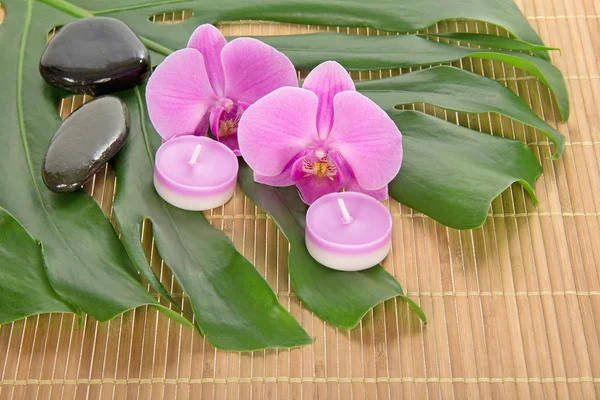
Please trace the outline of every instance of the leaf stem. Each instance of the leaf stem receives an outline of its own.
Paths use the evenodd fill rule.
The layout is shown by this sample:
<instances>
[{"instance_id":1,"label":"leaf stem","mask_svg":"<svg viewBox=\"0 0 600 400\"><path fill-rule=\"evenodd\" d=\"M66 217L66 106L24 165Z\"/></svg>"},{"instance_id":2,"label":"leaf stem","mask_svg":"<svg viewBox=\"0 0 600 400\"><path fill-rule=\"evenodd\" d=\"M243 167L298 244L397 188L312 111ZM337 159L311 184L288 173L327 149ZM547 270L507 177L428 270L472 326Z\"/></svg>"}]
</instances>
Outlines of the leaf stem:
<instances>
[{"instance_id":1,"label":"leaf stem","mask_svg":"<svg viewBox=\"0 0 600 400\"><path fill-rule=\"evenodd\" d=\"M173 51L173 50L166 47L158 43L144 37L140 36L139 37L140 39L145 46L150 50L154 51L163 55L166 56L174 52Z\"/></svg>"},{"instance_id":2,"label":"leaf stem","mask_svg":"<svg viewBox=\"0 0 600 400\"><path fill-rule=\"evenodd\" d=\"M38 0L49 5L70 15L75 17L82 18L93 17L93 13L80 7L68 2L64 0Z\"/></svg>"}]
</instances>

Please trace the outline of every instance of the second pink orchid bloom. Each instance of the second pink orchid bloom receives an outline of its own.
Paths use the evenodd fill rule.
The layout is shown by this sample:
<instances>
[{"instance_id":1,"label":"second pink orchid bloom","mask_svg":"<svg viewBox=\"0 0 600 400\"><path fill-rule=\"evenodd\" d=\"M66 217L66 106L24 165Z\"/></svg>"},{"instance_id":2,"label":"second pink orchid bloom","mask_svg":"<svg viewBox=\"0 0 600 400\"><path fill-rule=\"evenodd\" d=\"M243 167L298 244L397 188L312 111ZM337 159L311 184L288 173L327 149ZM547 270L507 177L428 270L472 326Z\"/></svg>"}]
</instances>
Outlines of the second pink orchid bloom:
<instances>
[{"instance_id":1,"label":"second pink orchid bloom","mask_svg":"<svg viewBox=\"0 0 600 400\"><path fill-rule=\"evenodd\" d=\"M306 203L311 204L322 195L343 190L363 192L383 201L387 196L387 184L398 174L402 159L401 135L395 124L387 114L371 100L356 91L354 84L346 70L338 63L330 61L317 66L307 77L302 88L292 87L281 88L264 97L248 108L241 117L238 136L241 153L248 164L255 172L255 181L273 186L287 186L296 185Z\"/></svg>"},{"instance_id":2,"label":"second pink orchid bloom","mask_svg":"<svg viewBox=\"0 0 600 400\"><path fill-rule=\"evenodd\" d=\"M187 48L177 51L170 55L156 68L148 82L146 94L149 116L155 128L164 140L183 135L206 135L209 124L214 136L240 156L238 137L238 126L241 115L248 106L274 90L286 86L298 87L297 76L293 65L285 55L271 47L255 39L249 38L238 38L228 43L218 29L206 23L197 28L189 40Z\"/></svg>"}]
</instances>

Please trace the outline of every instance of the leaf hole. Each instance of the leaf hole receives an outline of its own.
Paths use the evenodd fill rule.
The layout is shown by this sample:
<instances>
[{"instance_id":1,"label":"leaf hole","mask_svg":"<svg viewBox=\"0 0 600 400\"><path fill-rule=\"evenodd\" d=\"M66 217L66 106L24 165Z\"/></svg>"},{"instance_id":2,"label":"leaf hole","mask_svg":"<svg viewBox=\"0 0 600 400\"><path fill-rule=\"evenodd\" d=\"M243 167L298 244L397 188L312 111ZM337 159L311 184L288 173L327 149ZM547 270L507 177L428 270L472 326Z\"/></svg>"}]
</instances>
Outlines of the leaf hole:
<instances>
[{"instance_id":1,"label":"leaf hole","mask_svg":"<svg viewBox=\"0 0 600 400\"><path fill-rule=\"evenodd\" d=\"M61 25L59 25L54 27L47 32L47 42L49 42L58 32L63 26Z\"/></svg>"},{"instance_id":2,"label":"leaf hole","mask_svg":"<svg viewBox=\"0 0 600 400\"><path fill-rule=\"evenodd\" d=\"M184 22L189 19L194 15L194 12L190 10L179 10L181 11L167 12L153 15L149 17L150 21L157 24L176 24Z\"/></svg>"},{"instance_id":3,"label":"leaf hole","mask_svg":"<svg viewBox=\"0 0 600 400\"><path fill-rule=\"evenodd\" d=\"M2 24L6 17L6 10L3 4L1 2L0 5L0 24Z\"/></svg>"},{"instance_id":4,"label":"leaf hole","mask_svg":"<svg viewBox=\"0 0 600 400\"><path fill-rule=\"evenodd\" d=\"M94 97L87 95L79 95L75 95L67 96L61 99L58 104L57 110L62 120L65 120L67 117L84 104L91 101Z\"/></svg>"},{"instance_id":5,"label":"leaf hole","mask_svg":"<svg viewBox=\"0 0 600 400\"><path fill-rule=\"evenodd\" d=\"M385 35L385 32L367 28L353 28L333 26L328 26L306 25L286 23L264 20L239 20L237 21L222 21L215 25L222 31L225 36L270 36L293 35L321 33L335 33L353 35Z\"/></svg>"}]
</instances>

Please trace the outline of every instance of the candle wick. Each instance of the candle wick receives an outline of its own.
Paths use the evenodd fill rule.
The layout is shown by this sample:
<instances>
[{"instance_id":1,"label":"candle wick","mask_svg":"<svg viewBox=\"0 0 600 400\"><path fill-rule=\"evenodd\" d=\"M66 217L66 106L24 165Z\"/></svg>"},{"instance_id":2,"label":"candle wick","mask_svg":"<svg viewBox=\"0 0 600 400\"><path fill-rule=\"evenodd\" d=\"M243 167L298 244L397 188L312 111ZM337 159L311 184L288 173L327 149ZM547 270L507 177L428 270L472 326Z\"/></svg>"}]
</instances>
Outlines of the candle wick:
<instances>
[{"instance_id":1,"label":"candle wick","mask_svg":"<svg viewBox=\"0 0 600 400\"><path fill-rule=\"evenodd\" d=\"M190 165L195 165L197 162L198 157L202 147L199 143L195 148L195 149L189 162Z\"/></svg>"},{"instance_id":2,"label":"candle wick","mask_svg":"<svg viewBox=\"0 0 600 400\"><path fill-rule=\"evenodd\" d=\"M347 224L351 223L353 219L349 212L343 199L342 198L338 198L338 204L343 216L342 220L343 224Z\"/></svg>"}]
</instances>

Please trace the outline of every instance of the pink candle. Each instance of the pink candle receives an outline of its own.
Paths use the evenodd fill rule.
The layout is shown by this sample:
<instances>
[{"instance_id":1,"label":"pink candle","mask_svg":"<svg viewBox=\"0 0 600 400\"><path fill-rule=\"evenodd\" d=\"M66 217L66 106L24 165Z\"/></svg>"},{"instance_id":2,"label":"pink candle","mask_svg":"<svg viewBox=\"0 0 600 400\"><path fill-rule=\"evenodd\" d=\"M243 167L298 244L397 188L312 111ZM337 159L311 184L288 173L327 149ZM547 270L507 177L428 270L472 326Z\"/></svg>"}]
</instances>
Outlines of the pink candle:
<instances>
[{"instance_id":1,"label":"pink candle","mask_svg":"<svg viewBox=\"0 0 600 400\"><path fill-rule=\"evenodd\" d=\"M164 143L157 151L155 160L154 181L155 188L161 197L171 204L182 209L197 211L208 210L225 204L233 195L236 185L238 170L238 160L234 153L227 147L221 143L206 137L190 136L180 136Z\"/></svg>"},{"instance_id":2,"label":"pink candle","mask_svg":"<svg viewBox=\"0 0 600 400\"><path fill-rule=\"evenodd\" d=\"M391 247L392 219L388 209L371 196L356 192L342 192L325 195L314 202L310 207L306 216L306 231L305 236L307 249L313 258L322 264L333 269L347 271L357 271L372 267L379 263L387 256Z\"/></svg>"}]
</instances>

